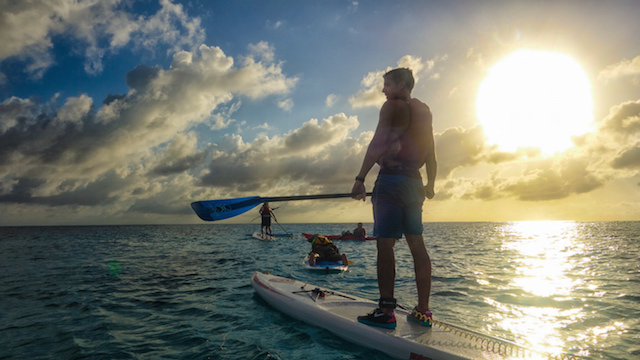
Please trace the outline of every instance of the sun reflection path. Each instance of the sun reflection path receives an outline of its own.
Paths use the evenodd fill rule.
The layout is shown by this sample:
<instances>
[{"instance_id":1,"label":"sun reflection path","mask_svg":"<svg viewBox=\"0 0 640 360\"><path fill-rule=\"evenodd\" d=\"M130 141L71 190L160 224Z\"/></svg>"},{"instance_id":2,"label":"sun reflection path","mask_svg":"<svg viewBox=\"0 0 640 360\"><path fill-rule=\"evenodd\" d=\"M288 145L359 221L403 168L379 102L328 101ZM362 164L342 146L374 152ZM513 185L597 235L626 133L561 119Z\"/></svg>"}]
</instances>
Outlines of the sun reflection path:
<instances>
[{"instance_id":1,"label":"sun reflection path","mask_svg":"<svg viewBox=\"0 0 640 360\"><path fill-rule=\"evenodd\" d=\"M554 296L565 296L570 294L582 281L565 276L570 273L575 264L570 258L578 253L572 238L574 222L519 222L511 224L514 240L503 244L503 248L519 252L522 256L519 260L516 277L511 285L520 288L533 295L545 297Z\"/></svg>"},{"instance_id":2,"label":"sun reflection path","mask_svg":"<svg viewBox=\"0 0 640 360\"><path fill-rule=\"evenodd\" d=\"M526 339L528 345L539 351L550 353L558 353L566 349L566 340L557 333L558 329L567 326L567 319L575 319L584 316L582 308L558 306L570 298L573 291L582 284L582 280L570 276L574 267L580 245L574 241L577 229L575 222L541 221L510 223L505 229L506 236L500 251L511 253L511 260L514 271L509 282L509 292L514 294L513 304L491 304L502 310L501 314L510 314L515 316L494 314L496 325L510 331L519 338Z\"/></svg>"}]
</instances>

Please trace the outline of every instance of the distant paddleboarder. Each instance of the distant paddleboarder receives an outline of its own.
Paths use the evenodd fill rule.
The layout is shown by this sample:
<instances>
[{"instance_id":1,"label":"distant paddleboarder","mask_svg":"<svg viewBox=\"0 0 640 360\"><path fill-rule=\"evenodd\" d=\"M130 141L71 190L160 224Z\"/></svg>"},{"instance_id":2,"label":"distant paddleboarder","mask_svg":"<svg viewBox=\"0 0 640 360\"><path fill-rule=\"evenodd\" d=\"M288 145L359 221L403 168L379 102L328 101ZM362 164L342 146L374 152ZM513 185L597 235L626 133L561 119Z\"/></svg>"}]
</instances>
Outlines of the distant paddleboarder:
<instances>
[{"instance_id":1,"label":"distant paddleboarder","mask_svg":"<svg viewBox=\"0 0 640 360\"><path fill-rule=\"evenodd\" d=\"M267 229L269 237L273 235L271 227L271 216L277 221L277 220L273 211L269 206L269 202L264 202L263 206L260 208L259 212L261 215L262 220L261 225L261 236L264 237L265 233L265 228Z\"/></svg>"}]
</instances>

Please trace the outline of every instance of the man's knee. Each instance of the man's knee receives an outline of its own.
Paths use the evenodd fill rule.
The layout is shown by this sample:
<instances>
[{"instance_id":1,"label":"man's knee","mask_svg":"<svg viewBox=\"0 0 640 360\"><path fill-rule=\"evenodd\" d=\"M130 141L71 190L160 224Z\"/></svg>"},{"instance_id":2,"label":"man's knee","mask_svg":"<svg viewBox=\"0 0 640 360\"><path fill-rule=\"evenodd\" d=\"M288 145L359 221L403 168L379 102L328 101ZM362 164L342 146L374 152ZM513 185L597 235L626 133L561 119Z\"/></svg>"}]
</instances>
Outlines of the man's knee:
<instances>
[{"instance_id":1,"label":"man's knee","mask_svg":"<svg viewBox=\"0 0 640 360\"><path fill-rule=\"evenodd\" d=\"M377 241L377 248L379 251L388 250L393 250L395 246L396 240L397 239L389 238L378 238Z\"/></svg>"}]
</instances>

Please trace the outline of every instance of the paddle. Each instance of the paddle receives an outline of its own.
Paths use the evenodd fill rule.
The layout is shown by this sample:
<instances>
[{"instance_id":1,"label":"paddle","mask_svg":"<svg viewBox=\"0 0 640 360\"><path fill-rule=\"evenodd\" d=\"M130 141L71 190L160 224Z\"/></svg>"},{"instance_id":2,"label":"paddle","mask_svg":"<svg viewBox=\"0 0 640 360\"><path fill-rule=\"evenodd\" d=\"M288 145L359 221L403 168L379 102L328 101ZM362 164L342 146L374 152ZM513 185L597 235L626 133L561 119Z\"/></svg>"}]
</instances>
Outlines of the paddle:
<instances>
[{"instance_id":1,"label":"paddle","mask_svg":"<svg viewBox=\"0 0 640 360\"><path fill-rule=\"evenodd\" d=\"M279 223L275 217L274 218L275 222L282 228L289 237L291 239L293 238L293 234L291 234Z\"/></svg>"},{"instance_id":2,"label":"paddle","mask_svg":"<svg viewBox=\"0 0 640 360\"><path fill-rule=\"evenodd\" d=\"M343 193L341 194L300 195L294 196L266 197L256 196L230 199L208 200L192 202L191 207L202 220L209 221L216 221L237 216L248 211L256 206L265 202L293 201L302 200L328 199L341 198L347 198L353 195L349 193ZM367 193L368 197L373 193Z\"/></svg>"}]
</instances>

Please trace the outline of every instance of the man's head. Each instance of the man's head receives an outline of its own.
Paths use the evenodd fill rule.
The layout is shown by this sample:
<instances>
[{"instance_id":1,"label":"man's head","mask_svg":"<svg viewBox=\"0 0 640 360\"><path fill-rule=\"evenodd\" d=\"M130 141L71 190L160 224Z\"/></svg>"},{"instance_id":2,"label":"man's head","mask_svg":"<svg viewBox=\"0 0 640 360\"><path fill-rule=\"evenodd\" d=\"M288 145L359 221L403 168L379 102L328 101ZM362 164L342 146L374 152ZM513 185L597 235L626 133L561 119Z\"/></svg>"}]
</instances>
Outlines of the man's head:
<instances>
[{"instance_id":1,"label":"man's head","mask_svg":"<svg viewBox=\"0 0 640 360\"><path fill-rule=\"evenodd\" d=\"M414 86L415 82L411 69L405 68L398 68L391 70L382 76L385 80L389 80L393 82L398 85L403 84L405 88L411 92Z\"/></svg>"}]
</instances>

